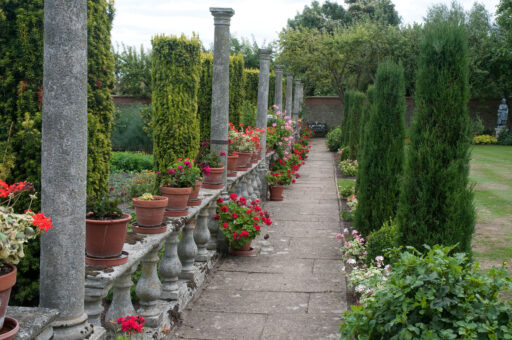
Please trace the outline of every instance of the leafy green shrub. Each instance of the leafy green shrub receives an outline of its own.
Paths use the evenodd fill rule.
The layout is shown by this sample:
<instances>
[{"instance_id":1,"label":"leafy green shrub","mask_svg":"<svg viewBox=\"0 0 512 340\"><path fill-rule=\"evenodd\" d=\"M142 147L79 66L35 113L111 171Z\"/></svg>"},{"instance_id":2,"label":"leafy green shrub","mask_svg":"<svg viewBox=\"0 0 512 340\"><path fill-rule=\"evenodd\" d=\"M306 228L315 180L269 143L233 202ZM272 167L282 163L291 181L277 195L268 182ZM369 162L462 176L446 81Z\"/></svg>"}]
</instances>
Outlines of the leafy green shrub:
<instances>
[{"instance_id":1,"label":"leafy green shrub","mask_svg":"<svg viewBox=\"0 0 512 340\"><path fill-rule=\"evenodd\" d=\"M114 50L116 83L115 86L116 93L126 95L136 96L146 98L151 98L152 89L151 86L151 53L144 50L144 48L141 44L139 51L136 47L122 44L122 50L118 48Z\"/></svg>"},{"instance_id":2,"label":"leafy green shrub","mask_svg":"<svg viewBox=\"0 0 512 340\"><path fill-rule=\"evenodd\" d=\"M496 144L498 143L498 139L496 137L489 135L479 135L474 137L473 138L473 143L476 144Z\"/></svg>"},{"instance_id":3,"label":"leafy green shrub","mask_svg":"<svg viewBox=\"0 0 512 340\"><path fill-rule=\"evenodd\" d=\"M458 244L457 250L471 253L471 241L475 223L475 212L473 202L473 192L468 180L470 155L471 125L467 110L469 97L467 41L464 27L458 20L450 18L426 24L420 46L419 64L415 96L416 107L408 151L397 213L397 218L403 245L413 246L421 250L424 244L431 245L437 244L450 245Z\"/></svg>"},{"instance_id":4,"label":"leafy green shrub","mask_svg":"<svg viewBox=\"0 0 512 340\"><path fill-rule=\"evenodd\" d=\"M361 118L365 109L364 106L365 97L366 97L364 93L357 91L352 91L352 97L350 100L350 112L348 124L348 137L346 145L350 147L349 158L354 160L358 158L357 157L359 146L360 139L359 135L360 131L360 123L362 123Z\"/></svg>"},{"instance_id":5,"label":"leafy green shrub","mask_svg":"<svg viewBox=\"0 0 512 340\"><path fill-rule=\"evenodd\" d=\"M385 221L395 217L398 202L404 157L404 130L405 96L404 75L402 67L390 61L379 64L377 72L374 93L374 108L371 112L364 136L365 138L359 151L360 166L357 181L357 187L359 202L359 208L354 216L355 224L360 232L364 235L368 235L372 231L378 229Z\"/></svg>"},{"instance_id":6,"label":"leafy green shrub","mask_svg":"<svg viewBox=\"0 0 512 340\"><path fill-rule=\"evenodd\" d=\"M370 261L374 259L378 256L382 256L386 258L386 263L389 263L389 259L387 259L386 253L386 249L398 247L400 242L400 238L399 231L398 227L394 221L389 220L382 225L380 229L372 231L367 238L367 246L368 258Z\"/></svg>"},{"instance_id":7,"label":"leafy green shrub","mask_svg":"<svg viewBox=\"0 0 512 340\"><path fill-rule=\"evenodd\" d=\"M244 101L244 102L241 109L242 111L242 122L246 127L248 126L252 126L252 127L256 126L257 110L256 106L255 106L248 101Z\"/></svg>"},{"instance_id":8,"label":"leafy green shrub","mask_svg":"<svg viewBox=\"0 0 512 340\"><path fill-rule=\"evenodd\" d=\"M449 255L455 247L441 247L437 245L431 248L426 246L427 253L423 255L412 249L401 253L396 251L390 274L384 284L379 288L373 290L373 295L358 306L351 306L352 311L344 312L345 321L340 329L343 338L370 339L506 339L512 337L512 310L507 302L498 301L499 292L512 287L511 280L505 268L492 268L487 275L480 272L477 264L472 264L465 253Z\"/></svg>"},{"instance_id":9,"label":"leafy green shrub","mask_svg":"<svg viewBox=\"0 0 512 340\"><path fill-rule=\"evenodd\" d=\"M124 172L115 172L111 174L109 181L111 188L113 188L112 192L110 193L111 197L124 202L129 202L132 197L138 197L145 193L149 193L158 194L155 190L155 172L144 170L140 172L132 172L128 173Z\"/></svg>"},{"instance_id":10,"label":"leafy green shrub","mask_svg":"<svg viewBox=\"0 0 512 340\"><path fill-rule=\"evenodd\" d=\"M355 192L355 182L352 180L343 179L339 179L338 181L338 185L339 193L342 198L346 198L354 194Z\"/></svg>"},{"instance_id":11,"label":"leafy green shrub","mask_svg":"<svg viewBox=\"0 0 512 340\"><path fill-rule=\"evenodd\" d=\"M177 158L195 158L199 150L200 142L199 120L197 114L197 100L201 70L201 61L200 56L201 44L197 36L187 39L183 34L182 37L157 35L152 40L153 49L152 60L152 74L153 92L152 96L153 114L153 122L152 120L154 146L153 150L154 158L154 169L163 173Z\"/></svg>"},{"instance_id":12,"label":"leafy green shrub","mask_svg":"<svg viewBox=\"0 0 512 340\"><path fill-rule=\"evenodd\" d=\"M334 152L339 150L339 149L342 145L342 132L341 127L336 127L327 133L326 138L327 148L328 146L329 151Z\"/></svg>"},{"instance_id":13,"label":"leafy green shrub","mask_svg":"<svg viewBox=\"0 0 512 340\"><path fill-rule=\"evenodd\" d=\"M349 135L350 120L351 108L351 102L353 95L353 91L351 90L347 90L344 95L344 111L341 126L341 145L347 146L349 141L348 139Z\"/></svg>"},{"instance_id":14,"label":"leafy green shrub","mask_svg":"<svg viewBox=\"0 0 512 340\"><path fill-rule=\"evenodd\" d=\"M353 161L349 160L343 160L345 161L341 161L338 165L339 170L340 169L343 176L349 177L356 176L358 173L358 164L357 160Z\"/></svg>"},{"instance_id":15,"label":"leafy green shrub","mask_svg":"<svg viewBox=\"0 0 512 340\"><path fill-rule=\"evenodd\" d=\"M213 62L213 55L210 53L201 53L201 73L199 90L198 95L198 114L200 122L200 137L201 141L210 140L211 116L212 94L212 84Z\"/></svg>"},{"instance_id":16,"label":"leafy green shrub","mask_svg":"<svg viewBox=\"0 0 512 340\"><path fill-rule=\"evenodd\" d=\"M244 59L243 54L239 53L230 57L229 88L229 121L233 123L237 127L241 122L241 118L242 106L244 99L245 95L244 90L245 92L244 86L245 82L244 77Z\"/></svg>"},{"instance_id":17,"label":"leafy green shrub","mask_svg":"<svg viewBox=\"0 0 512 340\"><path fill-rule=\"evenodd\" d=\"M504 129L498 136L498 138L497 143L500 145L512 145L512 132L507 129Z\"/></svg>"},{"instance_id":18,"label":"leafy green shrub","mask_svg":"<svg viewBox=\"0 0 512 340\"><path fill-rule=\"evenodd\" d=\"M475 136L482 135L484 131L484 126L481 118L479 117L481 116L477 116L475 120L474 118L472 121L472 130L473 136Z\"/></svg>"},{"instance_id":19,"label":"leafy green shrub","mask_svg":"<svg viewBox=\"0 0 512 340\"><path fill-rule=\"evenodd\" d=\"M137 152L113 152L111 159L111 172L128 172L132 171L153 170L153 155Z\"/></svg>"},{"instance_id":20,"label":"leafy green shrub","mask_svg":"<svg viewBox=\"0 0 512 340\"><path fill-rule=\"evenodd\" d=\"M132 105L116 107L114 125L111 138L113 150L132 151L137 151L152 152L153 142L150 135L145 132L148 128L144 126L145 122L143 116L148 114L148 107L151 111L151 105L134 104Z\"/></svg>"},{"instance_id":21,"label":"leafy green shrub","mask_svg":"<svg viewBox=\"0 0 512 340\"><path fill-rule=\"evenodd\" d=\"M245 96L245 100L249 101L252 105L257 106L258 89L259 79L259 69L254 69L248 68L244 70L244 75L245 83L244 90Z\"/></svg>"}]
</instances>

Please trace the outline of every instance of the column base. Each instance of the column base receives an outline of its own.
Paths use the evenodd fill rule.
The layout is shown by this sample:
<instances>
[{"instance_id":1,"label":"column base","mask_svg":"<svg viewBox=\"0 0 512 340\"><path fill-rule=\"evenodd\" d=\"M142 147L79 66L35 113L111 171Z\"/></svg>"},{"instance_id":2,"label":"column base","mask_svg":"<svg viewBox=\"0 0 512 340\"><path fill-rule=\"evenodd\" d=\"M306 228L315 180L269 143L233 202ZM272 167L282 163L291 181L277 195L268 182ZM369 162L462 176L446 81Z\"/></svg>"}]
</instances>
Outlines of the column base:
<instances>
[{"instance_id":1,"label":"column base","mask_svg":"<svg viewBox=\"0 0 512 340\"><path fill-rule=\"evenodd\" d=\"M54 333L53 338L55 340L80 340L86 338L93 333L94 328L92 324L87 321L88 317L86 313L83 313L82 315L74 319L66 320L57 320L52 323Z\"/></svg>"}]
</instances>

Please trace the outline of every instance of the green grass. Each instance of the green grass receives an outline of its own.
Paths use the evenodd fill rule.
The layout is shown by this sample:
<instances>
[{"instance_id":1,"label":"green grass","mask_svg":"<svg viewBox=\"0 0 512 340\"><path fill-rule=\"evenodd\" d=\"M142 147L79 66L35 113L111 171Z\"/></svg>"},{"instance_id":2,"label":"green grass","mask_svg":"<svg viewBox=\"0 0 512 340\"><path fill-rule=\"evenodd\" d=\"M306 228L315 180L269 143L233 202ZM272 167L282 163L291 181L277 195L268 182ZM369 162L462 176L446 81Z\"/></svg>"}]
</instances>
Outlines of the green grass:
<instances>
[{"instance_id":1,"label":"green grass","mask_svg":"<svg viewBox=\"0 0 512 340\"><path fill-rule=\"evenodd\" d=\"M348 196L352 194L354 190L355 184L355 180L351 179L338 179L338 187L340 195L343 198Z\"/></svg>"},{"instance_id":2,"label":"green grass","mask_svg":"<svg viewBox=\"0 0 512 340\"><path fill-rule=\"evenodd\" d=\"M478 258L483 258L495 261L509 261L512 257L512 248L508 245L512 239L512 229L511 225L512 217L512 147L494 145L490 146L473 146L472 153L470 180L475 184L474 201L477 212L477 223L482 225L476 232L476 237L473 242L473 248L480 249L474 254ZM496 232L488 233L493 230Z\"/></svg>"}]
</instances>

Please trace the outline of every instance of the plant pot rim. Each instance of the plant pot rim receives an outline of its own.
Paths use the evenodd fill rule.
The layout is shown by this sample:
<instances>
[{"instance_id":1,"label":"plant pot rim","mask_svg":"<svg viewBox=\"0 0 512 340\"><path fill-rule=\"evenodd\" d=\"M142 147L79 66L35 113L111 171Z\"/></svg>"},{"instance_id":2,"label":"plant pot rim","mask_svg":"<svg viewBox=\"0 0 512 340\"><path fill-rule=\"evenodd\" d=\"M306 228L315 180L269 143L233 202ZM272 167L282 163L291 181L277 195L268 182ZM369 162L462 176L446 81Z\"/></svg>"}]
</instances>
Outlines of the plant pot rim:
<instances>
[{"instance_id":1,"label":"plant pot rim","mask_svg":"<svg viewBox=\"0 0 512 340\"><path fill-rule=\"evenodd\" d=\"M14 337L18 332L20 327L19 324L18 320L15 319L7 316L5 316L4 323L4 327L0 330L4 329L6 324L11 324L13 327L8 331L0 335L0 339L9 339Z\"/></svg>"},{"instance_id":2,"label":"plant pot rim","mask_svg":"<svg viewBox=\"0 0 512 340\"><path fill-rule=\"evenodd\" d=\"M219 167L217 168L210 168L210 172L221 173L223 172L225 168L223 167Z\"/></svg>"},{"instance_id":3,"label":"plant pot rim","mask_svg":"<svg viewBox=\"0 0 512 340\"><path fill-rule=\"evenodd\" d=\"M127 213L123 213L123 217L116 219L102 220L86 218L86 222L88 223L105 224L109 224L123 222L128 222L132 217L131 215Z\"/></svg>"},{"instance_id":4,"label":"plant pot rim","mask_svg":"<svg viewBox=\"0 0 512 340\"><path fill-rule=\"evenodd\" d=\"M237 154L233 155L228 155L228 158L237 158L240 156Z\"/></svg>"},{"instance_id":5,"label":"plant pot rim","mask_svg":"<svg viewBox=\"0 0 512 340\"><path fill-rule=\"evenodd\" d=\"M164 208L167 206L168 202L168 198L164 196L159 196L153 195L154 199L152 200L141 200L138 198L132 198L132 202L135 208Z\"/></svg>"},{"instance_id":6,"label":"plant pot rim","mask_svg":"<svg viewBox=\"0 0 512 340\"><path fill-rule=\"evenodd\" d=\"M16 281L17 271L17 267L14 265L5 263L4 266L11 267L12 270L9 272L0 276L1 280L0 281L0 291L4 291L11 288L15 285Z\"/></svg>"},{"instance_id":7,"label":"plant pot rim","mask_svg":"<svg viewBox=\"0 0 512 340\"><path fill-rule=\"evenodd\" d=\"M188 187L183 187L185 188L179 187L172 187L166 186L162 186L161 185L160 190L163 194L164 191L168 193L173 192L177 192L180 194L188 194L192 193L193 189L193 187L192 186Z\"/></svg>"}]
</instances>

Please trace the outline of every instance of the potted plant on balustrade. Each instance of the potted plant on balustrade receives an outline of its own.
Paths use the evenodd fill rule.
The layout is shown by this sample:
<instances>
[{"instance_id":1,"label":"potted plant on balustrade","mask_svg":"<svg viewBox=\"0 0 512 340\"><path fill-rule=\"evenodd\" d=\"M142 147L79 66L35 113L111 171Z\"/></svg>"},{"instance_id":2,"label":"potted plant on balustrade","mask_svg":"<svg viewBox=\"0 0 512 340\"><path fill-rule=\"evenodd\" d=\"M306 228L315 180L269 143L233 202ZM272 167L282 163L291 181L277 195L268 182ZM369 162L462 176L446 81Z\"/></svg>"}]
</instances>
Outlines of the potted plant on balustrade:
<instances>
[{"instance_id":1,"label":"potted plant on balustrade","mask_svg":"<svg viewBox=\"0 0 512 340\"><path fill-rule=\"evenodd\" d=\"M16 282L17 269L15 265L19 263L20 259L24 257L23 245L29 240L35 238L40 232L46 232L52 228L52 221L42 213L35 213L30 210L31 202L37 198L36 194L29 194L30 202L28 207L24 214L15 213L13 207L23 193L33 191L33 185L28 182L20 182L9 185L0 179L0 291L0 339L12 339L19 330L19 325L17 320L5 316L6 310L9 300L11 289Z\"/></svg>"},{"instance_id":2,"label":"potted plant on balustrade","mask_svg":"<svg viewBox=\"0 0 512 340\"><path fill-rule=\"evenodd\" d=\"M261 231L261 225L271 226L272 222L267 211L263 211L259 205L259 200L254 200L248 203L244 197L238 197L234 192L230 196L230 200L226 202L220 197L217 201L217 213L212 219L218 220L219 228L223 233L229 245L231 253L236 256L251 256L254 250L251 246L252 241Z\"/></svg>"},{"instance_id":3,"label":"potted plant on balustrade","mask_svg":"<svg viewBox=\"0 0 512 340\"><path fill-rule=\"evenodd\" d=\"M225 186L222 181L222 176L224 172L224 167L219 156L223 156L227 155L223 152L217 153L210 151L206 147L210 144L207 142L203 142L204 146L202 146L197 158L197 163L203 175L203 182L204 180L203 188L210 189L221 189Z\"/></svg>"},{"instance_id":4,"label":"potted plant on balustrade","mask_svg":"<svg viewBox=\"0 0 512 340\"><path fill-rule=\"evenodd\" d=\"M250 137L246 134L242 132L238 132L230 122L229 139L234 143L234 148L239 156L237 163L237 171L245 171L249 170L252 153L255 148L254 144L250 141Z\"/></svg>"},{"instance_id":5,"label":"potted plant on balustrade","mask_svg":"<svg viewBox=\"0 0 512 340\"><path fill-rule=\"evenodd\" d=\"M162 195L168 198L168 205L164 215L173 217L186 216L188 213L188 202L189 198L196 186L197 181L201 180L201 171L198 167L194 165L192 160L187 159L186 160L178 159L177 161L171 164L165 173L157 173L160 179L160 191Z\"/></svg>"},{"instance_id":6,"label":"potted plant on balustrade","mask_svg":"<svg viewBox=\"0 0 512 340\"><path fill-rule=\"evenodd\" d=\"M153 195L150 193L144 193L141 197L131 198L136 211L136 215L137 223L132 225L133 231L143 234L154 234L166 232L166 226L162 224L163 222L165 210L168 204L168 197Z\"/></svg>"},{"instance_id":7,"label":"potted plant on balustrade","mask_svg":"<svg viewBox=\"0 0 512 340\"><path fill-rule=\"evenodd\" d=\"M237 175L236 171L237 169L237 164L239 156L237 152L236 153L235 145L233 139L229 138L228 142L228 154L227 161L228 171L227 176L230 177L236 177Z\"/></svg>"},{"instance_id":8,"label":"potted plant on balustrade","mask_svg":"<svg viewBox=\"0 0 512 340\"><path fill-rule=\"evenodd\" d=\"M108 194L97 197L89 197L87 201L86 228L86 264L92 265L116 266L126 263L128 259L128 253L123 251L124 242L126 237L128 224L131 219L131 214L123 213L118 207L119 201L110 198Z\"/></svg>"},{"instance_id":9,"label":"potted plant on balustrade","mask_svg":"<svg viewBox=\"0 0 512 340\"><path fill-rule=\"evenodd\" d=\"M261 160L261 151L262 147L260 143L260 139L261 133L265 130L257 129L259 128L254 128L250 126L246 128L245 133L249 138L249 141L254 144L254 149L253 154L251 158L251 163L255 164L256 163L260 160Z\"/></svg>"}]
</instances>

